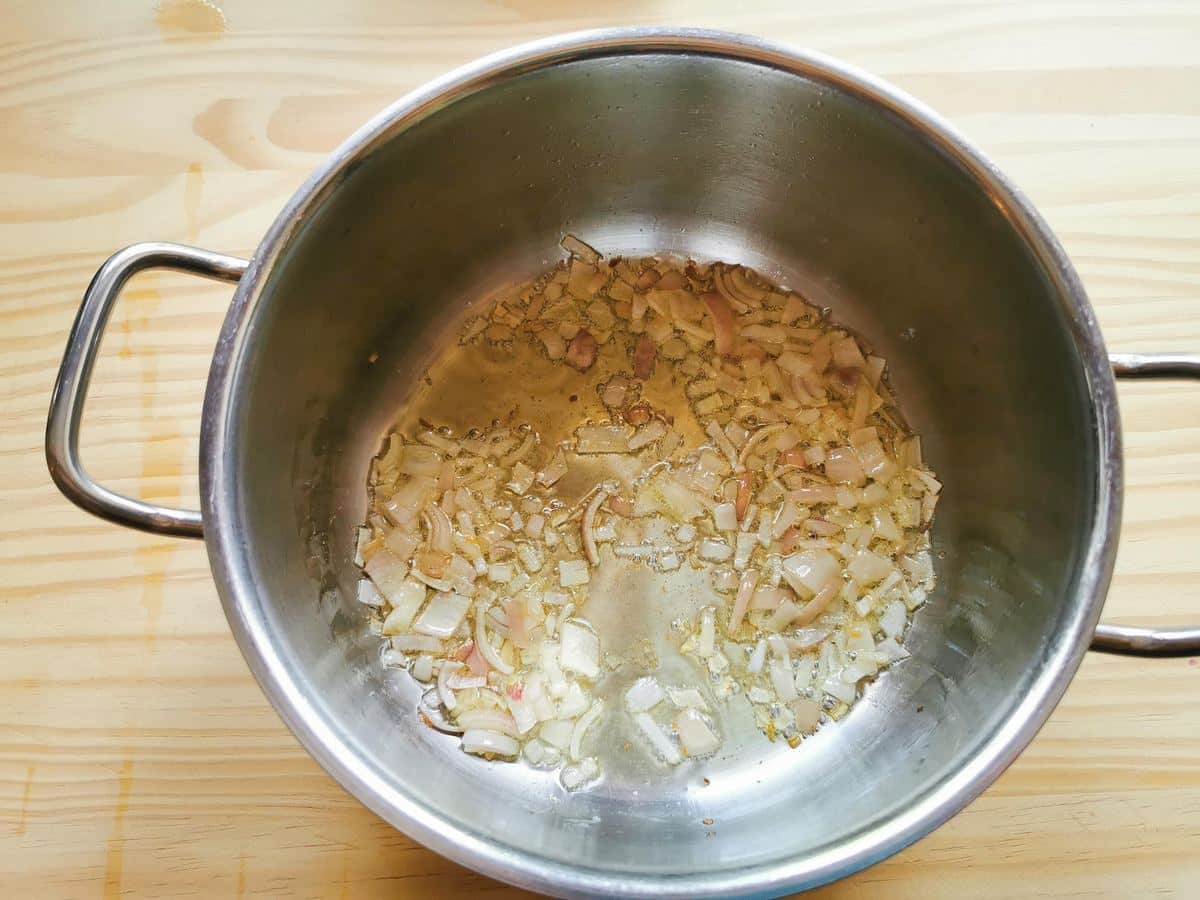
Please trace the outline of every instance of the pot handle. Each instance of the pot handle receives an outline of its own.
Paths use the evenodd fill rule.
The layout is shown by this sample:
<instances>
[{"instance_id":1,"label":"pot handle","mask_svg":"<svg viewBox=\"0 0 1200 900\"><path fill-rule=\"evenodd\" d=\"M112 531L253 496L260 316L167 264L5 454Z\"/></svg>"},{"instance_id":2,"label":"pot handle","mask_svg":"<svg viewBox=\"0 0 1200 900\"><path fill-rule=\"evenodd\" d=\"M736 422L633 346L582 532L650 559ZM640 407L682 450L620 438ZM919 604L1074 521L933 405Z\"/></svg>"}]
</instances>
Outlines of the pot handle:
<instances>
[{"instance_id":1,"label":"pot handle","mask_svg":"<svg viewBox=\"0 0 1200 900\"><path fill-rule=\"evenodd\" d=\"M79 433L82 411L102 335L117 299L129 278L140 271L156 268L176 270L215 280L238 282L249 266L249 261L179 244L163 242L144 242L117 251L98 269L85 293L67 343L51 399L44 447L50 474L62 493L78 506L98 516L123 525L155 533L197 538L204 536L200 512L163 507L115 493L93 481L82 466L79 455Z\"/></svg>"},{"instance_id":2,"label":"pot handle","mask_svg":"<svg viewBox=\"0 0 1200 900\"><path fill-rule=\"evenodd\" d=\"M1200 653L1200 627L1154 628L1100 624L1097 628L1091 644L1093 650L1130 655L1147 656L1182 656ZM1200 354L1164 353L1160 354L1110 354L1110 361L1117 378L1168 378L1200 380Z\"/></svg>"}]
</instances>

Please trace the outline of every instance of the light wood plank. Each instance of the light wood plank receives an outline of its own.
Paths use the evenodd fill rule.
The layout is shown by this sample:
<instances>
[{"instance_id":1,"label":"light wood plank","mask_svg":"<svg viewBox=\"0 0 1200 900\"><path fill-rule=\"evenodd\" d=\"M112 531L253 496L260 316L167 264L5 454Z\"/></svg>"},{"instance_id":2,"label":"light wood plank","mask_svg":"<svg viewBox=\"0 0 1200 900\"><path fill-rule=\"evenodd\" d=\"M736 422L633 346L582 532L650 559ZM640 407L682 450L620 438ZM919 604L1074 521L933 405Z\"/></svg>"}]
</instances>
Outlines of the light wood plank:
<instances>
[{"instance_id":1,"label":"light wood plank","mask_svg":"<svg viewBox=\"0 0 1200 900\"><path fill-rule=\"evenodd\" d=\"M22 1L0 9L0 378L0 884L19 897L303 896L334 897L519 896L412 843L361 808L305 755L262 698L227 632L201 545L121 531L66 504L47 481L41 448L46 402L81 289L108 252L132 240L171 239L247 255L293 189L353 129L404 91L484 53L558 31L617 24L695 24L742 30L821 50L885 76L930 104L984 147L1039 205L1081 270L1113 350L1200 349L1200 8L1189 2L936 3L925 0L854 1L806 11L791 3L643 2L358 2L225 0L221 17L192 0ZM1151 662L1091 657L1044 731L1010 771L966 811L913 848L815 896L888 898L1193 896L1200 879L1200 665L1194 659ZM85 418L85 453L94 474L117 489L164 502L195 505L198 427L203 381L229 289L156 274L138 278L116 312ZM1180 624L1200 617L1200 570L1194 548L1200 529L1200 392L1183 385L1122 386L1129 486L1123 540L1107 614L1115 619Z\"/></svg>"}]
</instances>

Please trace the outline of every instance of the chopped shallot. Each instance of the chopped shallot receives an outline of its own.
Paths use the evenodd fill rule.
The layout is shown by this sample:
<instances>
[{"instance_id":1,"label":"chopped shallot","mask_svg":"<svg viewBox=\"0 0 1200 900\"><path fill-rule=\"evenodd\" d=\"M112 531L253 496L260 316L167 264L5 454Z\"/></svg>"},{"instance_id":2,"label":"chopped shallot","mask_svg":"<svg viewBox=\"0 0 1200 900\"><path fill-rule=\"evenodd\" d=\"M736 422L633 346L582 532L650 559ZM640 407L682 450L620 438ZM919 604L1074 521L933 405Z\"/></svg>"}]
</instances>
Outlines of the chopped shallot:
<instances>
[{"instance_id":1,"label":"chopped shallot","mask_svg":"<svg viewBox=\"0 0 1200 900\"><path fill-rule=\"evenodd\" d=\"M707 755L718 749L721 742L700 713L693 709L684 709L673 718L673 725L685 753L691 757Z\"/></svg>"},{"instance_id":2,"label":"chopped shallot","mask_svg":"<svg viewBox=\"0 0 1200 900\"><path fill-rule=\"evenodd\" d=\"M582 372L587 371L595 363L598 347L596 339L585 329L581 329L569 343L566 353L566 362L570 365Z\"/></svg>"},{"instance_id":3,"label":"chopped shallot","mask_svg":"<svg viewBox=\"0 0 1200 900\"><path fill-rule=\"evenodd\" d=\"M714 348L719 356L728 356L733 353L737 339L737 327L733 311L725 297L717 292L710 292L701 295L701 299L708 313L714 337Z\"/></svg>"},{"instance_id":4,"label":"chopped shallot","mask_svg":"<svg viewBox=\"0 0 1200 900\"><path fill-rule=\"evenodd\" d=\"M638 679L625 693L625 704L628 710L634 714L650 710L665 698L665 693L657 681L652 676L646 676Z\"/></svg>"},{"instance_id":5,"label":"chopped shallot","mask_svg":"<svg viewBox=\"0 0 1200 900\"><path fill-rule=\"evenodd\" d=\"M501 733L482 729L469 729L463 733L461 740L462 746L466 752L486 756L492 755L506 757L514 757L518 755L520 746L515 739Z\"/></svg>"},{"instance_id":6,"label":"chopped shallot","mask_svg":"<svg viewBox=\"0 0 1200 900\"><path fill-rule=\"evenodd\" d=\"M587 505L581 519L581 534L582 542L588 562L594 566L598 566L600 561L594 532L595 528L595 516L600 507L612 492L606 486L601 485Z\"/></svg>"},{"instance_id":7,"label":"chopped shallot","mask_svg":"<svg viewBox=\"0 0 1200 900\"><path fill-rule=\"evenodd\" d=\"M840 718L881 669L909 655L901 642L936 581L928 530L943 485L926 466L919 439L906 430L884 373L887 365L798 294L767 283L746 267L654 257L611 260L570 234L561 242L571 259L518 289L506 292L461 332L461 345L485 347L488 367L513 359L501 378L526 379L538 405L542 380L563 394L563 414L546 404L544 434L511 418L520 407L497 408L491 425L460 432L460 411L389 432L367 472L372 506L354 539L354 561L366 574L356 587L359 611L388 642L380 664L405 668L428 687L419 708L429 726L458 736L464 752L556 770L565 790L585 789L600 777L602 755L585 755L612 686L607 675L631 662L606 655L587 615L599 586L616 586L609 566L650 566L668 580L692 569L706 570L691 627L678 646L694 665L694 683L665 684L658 675L635 673L620 703L653 754L671 765L715 752L722 743L705 697L749 703L758 728L795 746L822 723ZM598 552L607 541L616 560Z\"/></svg>"}]
</instances>

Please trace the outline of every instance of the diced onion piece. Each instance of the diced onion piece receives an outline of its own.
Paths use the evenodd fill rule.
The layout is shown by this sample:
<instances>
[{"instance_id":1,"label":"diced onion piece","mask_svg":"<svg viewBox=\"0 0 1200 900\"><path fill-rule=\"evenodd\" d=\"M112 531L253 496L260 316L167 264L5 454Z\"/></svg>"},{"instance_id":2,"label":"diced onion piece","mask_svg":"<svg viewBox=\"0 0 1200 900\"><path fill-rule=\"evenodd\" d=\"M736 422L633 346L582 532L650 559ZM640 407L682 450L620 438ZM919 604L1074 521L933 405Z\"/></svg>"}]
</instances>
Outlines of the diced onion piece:
<instances>
[{"instance_id":1,"label":"diced onion piece","mask_svg":"<svg viewBox=\"0 0 1200 900\"><path fill-rule=\"evenodd\" d=\"M633 374L638 378L644 380L649 378L653 372L658 352L658 348L653 338L647 334L643 334L638 337L635 347L632 360Z\"/></svg>"},{"instance_id":2,"label":"diced onion piece","mask_svg":"<svg viewBox=\"0 0 1200 900\"><path fill-rule=\"evenodd\" d=\"M787 588L779 587L772 587L764 585L757 588L752 595L750 602L750 609L757 610L776 610L785 599L789 599L789 592Z\"/></svg>"},{"instance_id":3,"label":"diced onion piece","mask_svg":"<svg viewBox=\"0 0 1200 900\"><path fill-rule=\"evenodd\" d=\"M802 317L806 310L806 305L803 298L795 294L789 294L785 303L779 320L786 325L790 325Z\"/></svg>"},{"instance_id":4,"label":"diced onion piece","mask_svg":"<svg viewBox=\"0 0 1200 900\"><path fill-rule=\"evenodd\" d=\"M757 642L748 661L747 670L750 674L756 674L761 671L765 661L768 646L766 640L760 638Z\"/></svg>"},{"instance_id":5,"label":"diced onion piece","mask_svg":"<svg viewBox=\"0 0 1200 900\"><path fill-rule=\"evenodd\" d=\"M590 698L578 682L571 682L559 702L557 711L559 718L572 719L584 713L589 707Z\"/></svg>"},{"instance_id":6,"label":"diced onion piece","mask_svg":"<svg viewBox=\"0 0 1200 900\"><path fill-rule=\"evenodd\" d=\"M875 654L875 644L870 631L863 623L859 622L850 626L846 632L846 648L847 652Z\"/></svg>"},{"instance_id":7,"label":"diced onion piece","mask_svg":"<svg viewBox=\"0 0 1200 900\"><path fill-rule=\"evenodd\" d=\"M411 559L420 544L416 535L399 528L392 528L384 539L385 547L402 560Z\"/></svg>"},{"instance_id":8,"label":"diced onion piece","mask_svg":"<svg viewBox=\"0 0 1200 900\"><path fill-rule=\"evenodd\" d=\"M513 566L509 563L494 563L488 566L487 576L489 580L495 583L506 584L512 581L515 576L516 572Z\"/></svg>"},{"instance_id":9,"label":"diced onion piece","mask_svg":"<svg viewBox=\"0 0 1200 900\"><path fill-rule=\"evenodd\" d=\"M879 618L879 624L881 629L888 638L897 639L901 636L906 626L908 614L907 609L902 601L897 600L888 604L883 613Z\"/></svg>"},{"instance_id":10,"label":"diced onion piece","mask_svg":"<svg viewBox=\"0 0 1200 900\"><path fill-rule=\"evenodd\" d=\"M926 469L917 468L912 470L915 475L925 486L929 493L936 494L940 492L942 488L942 484L930 473Z\"/></svg>"},{"instance_id":11,"label":"diced onion piece","mask_svg":"<svg viewBox=\"0 0 1200 900\"><path fill-rule=\"evenodd\" d=\"M460 446L457 442L431 430L423 430L416 435L417 440L442 452L447 456L452 458L458 455L461 450Z\"/></svg>"},{"instance_id":12,"label":"diced onion piece","mask_svg":"<svg viewBox=\"0 0 1200 900\"><path fill-rule=\"evenodd\" d=\"M788 498L800 504L809 504L832 503L836 500L836 489L829 485L805 485L789 492Z\"/></svg>"},{"instance_id":13,"label":"diced onion piece","mask_svg":"<svg viewBox=\"0 0 1200 900\"><path fill-rule=\"evenodd\" d=\"M440 553L451 554L454 548L453 533L453 526L444 510L437 503L431 503L426 505L423 511L428 532L428 541L431 548Z\"/></svg>"},{"instance_id":14,"label":"diced onion piece","mask_svg":"<svg viewBox=\"0 0 1200 900\"><path fill-rule=\"evenodd\" d=\"M359 580L357 587L357 601L362 604L374 608L379 608L385 603L384 599L370 580L366 578Z\"/></svg>"},{"instance_id":15,"label":"diced onion piece","mask_svg":"<svg viewBox=\"0 0 1200 900\"><path fill-rule=\"evenodd\" d=\"M382 594L390 600L391 594L398 592L408 575L409 569L406 563L387 551L381 551L373 556L368 562L365 568L366 573Z\"/></svg>"},{"instance_id":16,"label":"diced onion piece","mask_svg":"<svg viewBox=\"0 0 1200 900\"><path fill-rule=\"evenodd\" d=\"M738 528L738 520L736 514L734 503L721 503L714 506L712 513L715 527L720 531L736 531Z\"/></svg>"},{"instance_id":17,"label":"diced onion piece","mask_svg":"<svg viewBox=\"0 0 1200 900\"><path fill-rule=\"evenodd\" d=\"M593 679L599 674L599 661L600 655L599 640L595 633L585 626L575 621L567 621L562 623L560 631L560 660L563 670L574 672L586 678Z\"/></svg>"},{"instance_id":18,"label":"diced onion piece","mask_svg":"<svg viewBox=\"0 0 1200 900\"><path fill-rule=\"evenodd\" d=\"M645 676L638 679L625 693L625 706L632 713L646 712L662 701L666 695L656 679L651 676Z\"/></svg>"},{"instance_id":19,"label":"diced onion piece","mask_svg":"<svg viewBox=\"0 0 1200 900\"><path fill-rule=\"evenodd\" d=\"M803 651L819 644L832 634L832 629L819 627L797 629L789 638L789 645L794 649Z\"/></svg>"},{"instance_id":20,"label":"diced onion piece","mask_svg":"<svg viewBox=\"0 0 1200 900\"><path fill-rule=\"evenodd\" d=\"M569 745L569 755L572 760L578 761L582 756L582 742L588 730L598 722L603 710L603 701L597 700L591 706L577 721L573 729Z\"/></svg>"},{"instance_id":21,"label":"diced onion piece","mask_svg":"<svg viewBox=\"0 0 1200 900\"><path fill-rule=\"evenodd\" d=\"M532 544L525 542L521 542L517 544L517 556L523 567L530 573L536 573L540 571L544 564L544 560L542 556Z\"/></svg>"},{"instance_id":22,"label":"diced onion piece","mask_svg":"<svg viewBox=\"0 0 1200 900\"><path fill-rule=\"evenodd\" d=\"M594 533L594 522L596 514L602 504L613 493L602 485L596 490L595 494L587 505L581 519L581 535L583 547L588 561L591 565L599 565L599 556Z\"/></svg>"},{"instance_id":23,"label":"diced onion piece","mask_svg":"<svg viewBox=\"0 0 1200 900\"><path fill-rule=\"evenodd\" d=\"M575 430L576 444L575 451L580 454L630 453L629 441L634 429L624 425L582 425Z\"/></svg>"},{"instance_id":24,"label":"diced onion piece","mask_svg":"<svg viewBox=\"0 0 1200 900\"><path fill-rule=\"evenodd\" d=\"M779 700L786 703L799 698L795 685L794 677L790 663L783 660L775 659L770 662L769 669L771 681Z\"/></svg>"},{"instance_id":25,"label":"diced onion piece","mask_svg":"<svg viewBox=\"0 0 1200 900\"><path fill-rule=\"evenodd\" d=\"M386 635L393 635L409 630L415 617L424 603L427 595L427 587L417 579L407 578L389 599L392 609L382 624L382 632Z\"/></svg>"},{"instance_id":26,"label":"diced onion piece","mask_svg":"<svg viewBox=\"0 0 1200 900\"><path fill-rule=\"evenodd\" d=\"M782 576L793 589L803 596L810 596L816 594L837 578L840 573L840 565L836 557L825 551L812 551L789 556L782 560Z\"/></svg>"},{"instance_id":27,"label":"diced onion piece","mask_svg":"<svg viewBox=\"0 0 1200 900\"><path fill-rule=\"evenodd\" d=\"M790 646L786 639L779 635L769 635L766 639L769 648L770 648L773 658L786 662L789 666L791 665Z\"/></svg>"},{"instance_id":28,"label":"diced onion piece","mask_svg":"<svg viewBox=\"0 0 1200 900\"><path fill-rule=\"evenodd\" d=\"M781 603L763 623L764 630L775 632L781 631L794 621L801 614L801 607L789 599L784 599Z\"/></svg>"},{"instance_id":29,"label":"diced onion piece","mask_svg":"<svg viewBox=\"0 0 1200 900\"><path fill-rule=\"evenodd\" d=\"M526 521L524 529L525 534L531 539L536 540L541 538L546 521L544 516L540 514L534 514Z\"/></svg>"},{"instance_id":30,"label":"diced onion piece","mask_svg":"<svg viewBox=\"0 0 1200 900\"><path fill-rule=\"evenodd\" d=\"M487 638L486 629L486 617L485 612L482 608L478 608L475 617L475 626L474 631L475 647L490 666L500 672L507 675L513 674L515 670L513 666L505 661L498 651L493 647Z\"/></svg>"},{"instance_id":31,"label":"diced onion piece","mask_svg":"<svg viewBox=\"0 0 1200 900\"><path fill-rule=\"evenodd\" d=\"M905 570L913 580L919 583L924 583L933 578L932 558L926 550L901 559L901 563Z\"/></svg>"},{"instance_id":32,"label":"diced onion piece","mask_svg":"<svg viewBox=\"0 0 1200 900\"><path fill-rule=\"evenodd\" d=\"M910 655L894 638L887 638L876 645L876 653L881 656L889 662L899 661L906 658Z\"/></svg>"},{"instance_id":33,"label":"diced onion piece","mask_svg":"<svg viewBox=\"0 0 1200 900\"><path fill-rule=\"evenodd\" d=\"M735 502L735 512L739 521L745 521L749 510L752 505L751 500L753 493L753 472L742 472L737 479L738 487Z\"/></svg>"},{"instance_id":34,"label":"diced onion piece","mask_svg":"<svg viewBox=\"0 0 1200 900\"><path fill-rule=\"evenodd\" d=\"M722 357L733 353L737 339L737 325L733 311L726 298L720 293L709 292L701 295L700 298L708 315L712 327L715 350Z\"/></svg>"},{"instance_id":35,"label":"diced onion piece","mask_svg":"<svg viewBox=\"0 0 1200 900\"><path fill-rule=\"evenodd\" d=\"M679 709L695 709L706 711L710 708L701 693L696 688L680 688L670 687L666 690L672 704Z\"/></svg>"},{"instance_id":36,"label":"diced onion piece","mask_svg":"<svg viewBox=\"0 0 1200 900\"><path fill-rule=\"evenodd\" d=\"M407 444L404 448L399 467L399 471L403 474L411 476L437 476L441 471L442 457L437 451L430 447L417 444Z\"/></svg>"},{"instance_id":37,"label":"diced onion piece","mask_svg":"<svg viewBox=\"0 0 1200 900\"><path fill-rule=\"evenodd\" d=\"M737 471L745 470L745 462L749 457L752 451L760 445L766 438L784 431L789 427L787 423L777 423L761 427L753 433L739 452L735 467Z\"/></svg>"},{"instance_id":38,"label":"diced onion piece","mask_svg":"<svg viewBox=\"0 0 1200 900\"><path fill-rule=\"evenodd\" d=\"M453 634L461 623L470 605L469 598L453 592L437 592L430 600L428 604L413 624L413 631L418 633L440 638L446 638Z\"/></svg>"},{"instance_id":39,"label":"diced onion piece","mask_svg":"<svg viewBox=\"0 0 1200 900\"><path fill-rule=\"evenodd\" d=\"M825 473L831 480L837 483L849 484L853 486L860 486L866 481L866 475L858 458L850 447L835 447L826 451Z\"/></svg>"},{"instance_id":40,"label":"diced onion piece","mask_svg":"<svg viewBox=\"0 0 1200 900\"><path fill-rule=\"evenodd\" d=\"M561 751L566 752L570 745L570 741L574 728L574 723L566 720L558 719L543 723L539 733L543 741Z\"/></svg>"},{"instance_id":41,"label":"diced onion piece","mask_svg":"<svg viewBox=\"0 0 1200 900\"><path fill-rule=\"evenodd\" d=\"M466 730L481 729L493 731L510 736L517 737L520 732L512 715L499 709L484 708L464 709L456 715L456 722Z\"/></svg>"},{"instance_id":42,"label":"diced onion piece","mask_svg":"<svg viewBox=\"0 0 1200 900\"><path fill-rule=\"evenodd\" d=\"M478 676L460 671L450 675L447 679L447 683L450 688L456 691L470 689L479 689L486 688L487 684L487 680L486 676Z\"/></svg>"},{"instance_id":43,"label":"diced onion piece","mask_svg":"<svg viewBox=\"0 0 1200 900\"><path fill-rule=\"evenodd\" d=\"M863 369L867 364L857 343L853 337L846 336L832 342L831 347L834 365L840 369L853 370Z\"/></svg>"},{"instance_id":44,"label":"diced onion piece","mask_svg":"<svg viewBox=\"0 0 1200 900\"><path fill-rule=\"evenodd\" d=\"M722 568L712 569L712 578L713 588L719 593L733 593L737 588L739 584L739 577L737 573L730 569Z\"/></svg>"},{"instance_id":45,"label":"diced onion piece","mask_svg":"<svg viewBox=\"0 0 1200 900\"><path fill-rule=\"evenodd\" d=\"M588 370L595 362L598 350L598 343L593 335L586 329L580 329L569 343L566 351L565 360L568 364L582 372Z\"/></svg>"},{"instance_id":46,"label":"diced onion piece","mask_svg":"<svg viewBox=\"0 0 1200 900\"><path fill-rule=\"evenodd\" d=\"M748 532L742 531L737 533L735 541L735 552L733 564L735 569L739 571L746 569L749 564L753 550L757 542L757 538L755 534Z\"/></svg>"},{"instance_id":47,"label":"diced onion piece","mask_svg":"<svg viewBox=\"0 0 1200 900\"><path fill-rule=\"evenodd\" d=\"M711 421L706 425L705 432L713 441L717 448L725 457L731 467L735 466L737 462L737 450L716 421Z\"/></svg>"},{"instance_id":48,"label":"diced onion piece","mask_svg":"<svg viewBox=\"0 0 1200 900\"><path fill-rule=\"evenodd\" d=\"M799 520L800 516L798 505L793 501L787 501L782 504L771 526L771 534L773 538L778 539Z\"/></svg>"},{"instance_id":49,"label":"diced onion piece","mask_svg":"<svg viewBox=\"0 0 1200 900\"><path fill-rule=\"evenodd\" d=\"M445 579L434 577L428 574L417 565L411 571L411 576L437 591L442 592L448 592L453 591L454 587L453 583Z\"/></svg>"},{"instance_id":50,"label":"diced onion piece","mask_svg":"<svg viewBox=\"0 0 1200 900\"><path fill-rule=\"evenodd\" d=\"M558 565L559 571L559 581L561 587L574 587L589 584L590 578L587 560L571 559L569 560L561 560Z\"/></svg>"},{"instance_id":51,"label":"diced onion piece","mask_svg":"<svg viewBox=\"0 0 1200 900\"><path fill-rule=\"evenodd\" d=\"M545 744L536 737L525 744L523 750L523 757L532 765L537 766L546 760L547 749Z\"/></svg>"},{"instance_id":52,"label":"diced onion piece","mask_svg":"<svg viewBox=\"0 0 1200 900\"><path fill-rule=\"evenodd\" d=\"M641 559L648 560L652 559L656 556L657 550L653 545L617 545L613 547L613 552L616 557L628 559Z\"/></svg>"},{"instance_id":53,"label":"diced onion piece","mask_svg":"<svg viewBox=\"0 0 1200 900\"><path fill-rule=\"evenodd\" d=\"M381 656L381 660L384 666L389 667L404 668L408 663L408 657L403 653L393 648L387 648Z\"/></svg>"},{"instance_id":54,"label":"diced onion piece","mask_svg":"<svg viewBox=\"0 0 1200 900\"><path fill-rule=\"evenodd\" d=\"M857 695L857 690L855 685L851 684L846 684L839 676L831 676L821 685L821 689L824 693L828 694L836 699L848 704L853 703Z\"/></svg>"},{"instance_id":55,"label":"diced onion piece","mask_svg":"<svg viewBox=\"0 0 1200 900\"><path fill-rule=\"evenodd\" d=\"M635 451L641 449L649 444L662 438L667 432L667 424L660 419L653 419L647 423L639 427L628 441L628 448Z\"/></svg>"},{"instance_id":56,"label":"diced onion piece","mask_svg":"<svg viewBox=\"0 0 1200 900\"><path fill-rule=\"evenodd\" d=\"M762 305L769 292L751 282L750 277L751 270L743 266L729 267L726 271L727 283L734 295L744 300L751 306L757 307Z\"/></svg>"},{"instance_id":57,"label":"diced onion piece","mask_svg":"<svg viewBox=\"0 0 1200 900\"><path fill-rule=\"evenodd\" d=\"M684 523L692 521L706 514L706 508L694 493L665 472L656 476L642 486L638 493L635 508L635 515L642 516L658 512L664 513L677 522Z\"/></svg>"},{"instance_id":58,"label":"diced onion piece","mask_svg":"<svg viewBox=\"0 0 1200 900\"><path fill-rule=\"evenodd\" d=\"M391 637L391 644L395 649L406 652L431 653L438 653L443 649L441 641L431 636L408 634L402 634Z\"/></svg>"},{"instance_id":59,"label":"diced onion piece","mask_svg":"<svg viewBox=\"0 0 1200 900\"><path fill-rule=\"evenodd\" d=\"M712 538L705 538L700 541L697 547L697 553L702 559L712 562L723 562L729 560L733 554L732 548L724 541Z\"/></svg>"},{"instance_id":60,"label":"diced onion piece","mask_svg":"<svg viewBox=\"0 0 1200 900\"><path fill-rule=\"evenodd\" d=\"M682 757L674 741L658 724L648 713L642 712L635 715L635 721L639 729L649 742L654 752L662 759L670 765L679 765L682 761Z\"/></svg>"},{"instance_id":61,"label":"diced onion piece","mask_svg":"<svg viewBox=\"0 0 1200 900\"><path fill-rule=\"evenodd\" d=\"M895 565L888 559L867 549L860 549L848 563L847 570L852 578L859 584L865 586L870 586L881 581L894 571Z\"/></svg>"},{"instance_id":62,"label":"diced onion piece","mask_svg":"<svg viewBox=\"0 0 1200 900\"><path fill-rule=\"evenodd\" d=\"M572 234L567 234L561 239L560 246L570 254L579 257L594 266L600 262L602 254Z\"/></svg>"},{"instance_id":63,"label":"diced onion piece","mask_svg":"<svg viewBox=\"0 0 1200 900\"><path fill-rule=\"evenodd\" d=\"M593 530L593 535L597 544L604 542L610 542L615 541L617 536L615 526L611 520L602 525L595 526Z\"/></svg>"},{"instance_id":64,"label":"diced onion piece","mask_svg":"<svg viewBox=\"0 0 1200 900\"><path fill-rule=\"evenodd\" d=\"M520 747L517 741L511 737L497 732L484 729L469 729L463 733L461 740L463 750L469 753L487 756L492 755L504 757L517 757Z\"/></svg>"},{"instance_id":65,"label":"diced onion piece","mask_svg":"<svg viewBox=\"0 0 1200 900\"><path fill-rule=\"evenodd\" d=\"M835 580L819 592L803 607L798 615L791 624L798 626L807 625L823 613L840 593L839 583Z\"/></svg>"},{"instance_id":66,"label":"diced onion piece","mask_svg":"<svg viewBox=\"0 0 1200 900\"><path fill-rule=\"evenodd\" d=\"M551 328L545 328L537 332L537 336L544 346L548 357L552 360L556 361L561 359L565 356L567 347L566 341L556 331Z\"/></svg>"},{"instance_id":67,"label":"diced onion piece","mask_svg":"<svg viewBox=\"0 0 1200 900\"><path fill-rule=\"evenodd\" d=\"M741 336L746 339L771 344L784 344L788 339L788 330L775 325L747 325L741 329Z\"/></svg>"},{"instance_id":68,"label":"diced onion piece","mask_svg":"<svg viewBox=\"0 0 1200 900\"><path fill-rule=\"evenodd\" d=\"M536 479L539 484L548 487L552 486L566 474L568 470L564 455L561 450L558 450L547 465L536 475Z\"/></svg>"},{"instance_id":69,"label":"diced onion piece","mask_svg":"<svg viewBox=\"0 0 1200 900\"><path fill-rule=\"evenodd\" d=\"M887 510L876 509L872 515L872 524L877 535L887 541L898 543L902 540L903 534L891 515Z\"/></svg>"},{"instance_id":70,"label":"diced onion piece","mask_svg":"<svg viewBox=\"0 0 1200 900\"><path fill-rule=\"evenodd\" d=\"M731 636L735 635L741 625L749 606L750 599L754 595L760 575L754 571L747 571L742 576L728 624L728 632Z\"/></svg>"},{"instance_id":71,"label":"diced onion piece","mask_svg":"<svg viewBox=\"0 0 1200 900\"><path fill-rule=\"evenodd\" d=\"M707 755L720 747L721 742L700 713L693 709L686 709L676 714L673 720L673 726L679 737L684 753L692 757Z\"/></svg>"},{"instance_id":72,"label":"diced onion piece","mask_svg":"<svg viewBox=\"0 0 1200 900\"><path fill-rule=\"evenodd\" d=\"M531 488L536 476L534 470L522 462L518 461L512 466L510 480L506 485L509 490L520 496L526 494Z\"/></svg>"},{"instance_id":73,"label":"diced onion piece","mask_svg":"<svg viewBox=\"0 0 1200 900\"><path fill-rule=\"evenodd\" d=\"M461 662L445 660L442 664L438 674L437 683L437 695L444 709L452 712L458 704L456 698L448 683L449 677L464 667Z\"/></svg>"}]
</instances>

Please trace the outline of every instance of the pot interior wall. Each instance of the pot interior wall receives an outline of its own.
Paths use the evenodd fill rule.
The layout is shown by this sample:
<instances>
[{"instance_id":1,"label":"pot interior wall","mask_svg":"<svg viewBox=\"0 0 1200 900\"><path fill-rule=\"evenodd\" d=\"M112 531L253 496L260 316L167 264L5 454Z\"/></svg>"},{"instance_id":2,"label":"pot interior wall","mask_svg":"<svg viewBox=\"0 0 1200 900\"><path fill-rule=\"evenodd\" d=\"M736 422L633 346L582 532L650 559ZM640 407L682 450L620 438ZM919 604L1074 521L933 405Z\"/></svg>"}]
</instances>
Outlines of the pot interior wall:
<instances>
[{"instance_id":1,"label":"pot interior wall","mask_svg":"<svg viewBox=\"0 0 1200 900\"><path fill-rule=\"evenodd\" d=\"M904 810L957 771L1006 720L1057 648L1073 604L1082 549L1094 526L1096 443L1086 383L1055 288L996 202L912 128L831 85L729 59L649 54L621 59L592 59L523 74L456 101L375 146L309 217L272 271L251 314L250 337L235 382L234 462L239 524L258 593L248 615L262 618L312 709L387 785L461 828L553 860L617 872L705 873L806 856L845 842ZM829 306L889 360L891 377L946 487L935 530L940 586L907 641L913 656L880 679L848 718L792 751L754 735L732 756L668 776L622 773L596 791L565 795L546 777L468 757L413 717L418 691L404 673L386 671L353 597L352 534L363 516L365 468L387 423L465 304L559 259L558 239L570 230L609 252L674 251L748 263Z\"/></svg>"}]
</instances>

